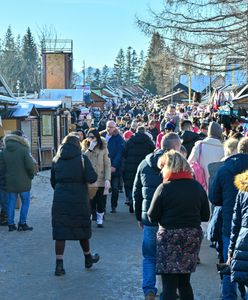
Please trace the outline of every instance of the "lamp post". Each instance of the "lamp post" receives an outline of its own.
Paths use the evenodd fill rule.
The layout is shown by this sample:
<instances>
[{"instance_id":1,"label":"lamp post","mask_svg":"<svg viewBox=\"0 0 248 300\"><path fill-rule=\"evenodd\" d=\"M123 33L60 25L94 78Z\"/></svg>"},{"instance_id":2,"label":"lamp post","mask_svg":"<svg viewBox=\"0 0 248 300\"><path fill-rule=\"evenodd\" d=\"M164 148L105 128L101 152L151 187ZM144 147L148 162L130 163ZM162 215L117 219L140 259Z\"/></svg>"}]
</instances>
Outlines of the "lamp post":
<instances>
[{"instance_id":1,"label":"lamp post","mask_svg":"<svg viewBox=\"0 0 248 300\"><path fill-rule=\"evenodd\" d=\"M209 55L209 73L210 77L209 82L209 103L211 102L211 98L212 86L212 77L211 79L212 75L212 61L213 55L211 52Z\"/></svg>"},{"instance_id":2,"label":"lamp post","mask_svg":"<svg viewBox=\"0 0 248 300\"><path fill-rule=\"evenodd\" d=\"M18 95L17 95L19 99L20 93L20 82L21 81L17 80L16 88L17 92Z\"/></svg>"}]
</instances>

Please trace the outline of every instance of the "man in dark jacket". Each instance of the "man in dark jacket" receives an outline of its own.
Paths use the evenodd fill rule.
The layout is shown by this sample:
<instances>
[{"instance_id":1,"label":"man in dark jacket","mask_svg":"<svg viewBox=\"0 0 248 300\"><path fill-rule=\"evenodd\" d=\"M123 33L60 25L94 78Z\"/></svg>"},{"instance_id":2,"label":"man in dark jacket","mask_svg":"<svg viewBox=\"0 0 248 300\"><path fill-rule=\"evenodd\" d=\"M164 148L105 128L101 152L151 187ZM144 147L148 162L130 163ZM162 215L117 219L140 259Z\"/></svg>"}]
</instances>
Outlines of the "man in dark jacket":
<instances>
[{"instance_id":1,"label":"man in dark jacket","mask_svg":"<svg viewBox=\"0 0 248 300\"><path fill-rule=\"evenodd\" d=\"M154 144L150 138L145 132L145 127L141 126L137 128L137 132L127 141L124 152L124 164L123 177L125 190L127 199L128 199L129 203L130 212L134 212L133 211L132 190L136 172L139 164L146 156L148 154L154 151L155 147Z\"/></svg>"},{"instance_id":2,"label":"man in dark jacket","mask_svg":"<svg viewBox=\"0 0 248 300\"><path fill-rule=\"evenodd\" d=\"M101 136L105 137L106 140L108 145L109 156L111 161L111 187L112 191L111 200L111 212L114 213L116 212L117 204L118 206L119 187L121 172L122 161L124 146L124 141L120 134L114 121L108 121L106 125L106 130L105 130L101 132Z\"/></svg>"},{"instance_id":3,"label":"man in dark jacket","mask_svg":"<svg viewBox=\"0 0 248 300\"><path fill-rule=\"evenodd\" d=\"M181 131L180 136L183 141L182 144L186 149L187 151L187 158L188 158L190 154L192 149L194 146L196 141L201 140L200 136L196 133L192 131L192 124L190 120L183 120L181 123Z\"/></svg>"},{"instance_id":4,"label":"man in dark jacket","mask_svg":"<svg viewBox=\"0 0 248 300\"><path fill-rule=\"evenodd\" d=\"M248 169L248 138L244 138L239 141L238 148L238 154L228 157L225 161L223 166L219 168L213 180L213 184L209 187L209 199L211 203L217 206L222 206L222 229L223 251L224 260L226 261L228 257L228 248L230 240L232 218L235 201L238 191L234 184L234 177L238 174L242 173ZM237 298L236 288L236 284L230 282L230 276L224 274L222 282L222 300L236 300Z\"/></svg>"},{"instance_id":5,"label":"man in dark jacket","mask_svg":"<svg viewBox=\"0 0 248 300\"><path fill-rule=\"evenodd\" d=\"M157 166L158 160L165 152L172 149L180 151L181 143L179 136L175 133L168 133L163 138L161 144L162 149L150 154L142 161L138 167L133 188L133 193L134 207L136 218L140 227L143 228L143 243L142 247L143 259L143 282L142 286L146 299L147 300L154 300L157 292L156 283L156 236L158 225L150 223L147 216L147 212L150 206L154 192L161 183L162 181L162 177Z\"/></svg>"},{"instance_id":6,"label":"man in dark jacket","mask_svg":"<svg viewBox=\"0 0 248 300\"><path fill-rule=\"evenodd\" d=\"M30 152L30 147L28 142L23 136L22 131L17 130L6 136L4 140L5 146L4 150L0 154L0 164L1 168L5 168L5 172L6 188L8 203L8 221L9 231L13 231L17 229L14 219L15 215L15 210L18 194L20 195L22 203L20 214L20 217L18 225L18 230L21 231L32 230L33 228L28 226L26 222L28 212L30 203L30 198L31 182L34 176L35 172L35 161Z\"/></svg>"}]
</instances>

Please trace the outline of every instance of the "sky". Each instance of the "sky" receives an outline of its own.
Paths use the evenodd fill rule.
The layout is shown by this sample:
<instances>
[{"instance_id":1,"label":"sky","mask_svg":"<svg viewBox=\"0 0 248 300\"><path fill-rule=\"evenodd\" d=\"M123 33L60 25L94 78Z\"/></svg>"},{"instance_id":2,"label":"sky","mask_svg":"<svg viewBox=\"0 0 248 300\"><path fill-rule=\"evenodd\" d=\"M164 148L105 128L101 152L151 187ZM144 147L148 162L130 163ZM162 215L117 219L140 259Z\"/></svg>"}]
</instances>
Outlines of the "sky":
<instances>
[{"instance_id":1,"label":"sky","mask_svg":"<svg viewBox=\"0 0 248 300\"><path fill-rule=\"evenodd\" d=\"M3 39L9 25L11 25L12 31L15 38L19 33L22 37L29 26L38 43L37 33L45 29L50 30L51 28L55 30L59 39L73 39L73 69L78 72L82 70L84 60L86 67L102 68L105 64L113 68L114 61L120 48L126 50L129 45L139 53L142 49L146 53L151 38L146 36L140 30L135 23L135 16L146 19L150 17L149 11L149 7L157 11L161 10L163 1L161 0L6 0L1 0L1 10L0 27L0 38Z\"/></svg>"}]
</instances>

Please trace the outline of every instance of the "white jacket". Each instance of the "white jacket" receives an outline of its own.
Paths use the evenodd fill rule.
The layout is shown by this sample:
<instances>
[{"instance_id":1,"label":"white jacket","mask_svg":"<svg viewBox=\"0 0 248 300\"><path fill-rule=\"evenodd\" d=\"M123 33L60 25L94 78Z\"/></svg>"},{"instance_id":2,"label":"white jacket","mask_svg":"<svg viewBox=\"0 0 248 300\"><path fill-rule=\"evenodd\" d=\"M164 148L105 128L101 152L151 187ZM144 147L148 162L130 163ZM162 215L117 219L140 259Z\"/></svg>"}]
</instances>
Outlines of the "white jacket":
<instances>
[{"instance_id":1,"label":"white jacket","mask_svg":"<svg viewBox=\"0 0 248 300\"><path fill-rule=\"evenodd\" d=\"M224 149L223 145L220 140L213 138L208 138L210 137L206 138L202 141L197 141L194 146L188 159L189 164L190 164L197 161L199 156L200 150L200 144L202 144L200 159L200 164L203 169L205 174L205 178L208 186L209 182L209 177L208 166L209 164L214 162L218 162L223 158L224 154Z\"/></svg>"}]
</instances>

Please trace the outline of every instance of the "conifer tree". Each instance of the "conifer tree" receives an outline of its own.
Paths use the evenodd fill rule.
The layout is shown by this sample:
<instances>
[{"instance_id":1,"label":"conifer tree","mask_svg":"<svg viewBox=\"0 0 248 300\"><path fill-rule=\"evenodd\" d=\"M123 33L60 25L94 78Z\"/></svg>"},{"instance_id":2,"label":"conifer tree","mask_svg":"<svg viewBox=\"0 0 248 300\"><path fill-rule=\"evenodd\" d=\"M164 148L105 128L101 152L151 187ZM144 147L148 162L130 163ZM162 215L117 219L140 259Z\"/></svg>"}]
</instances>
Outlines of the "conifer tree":
<instances>
[{"instance_id":1,"label":"conifer tree","mask_svg":"<svg viewBox=\"0 0 248 300\"><path fill-rule=\"evenodd\" d=\"M131 57L131 82L132 84L136 84L138 81L139 65L139 63L137 55L135 50L133 49Z\"/></svg>"},{"instance_id":2,"label":"conifer tree","mask_svg":"<svg viewBox=\"0 0 248 300\"><path fill-rule=\"evenodd\" d=\"M92 83L92 87L97 88L99 88L101 84L101 79L100 81L101 75L101 71L97 68L94 73L93 75L94 79Z\"/></svg>"},{"instance_id":3,"label":"conifer tree","mask_svg":"<svg viewBox=\"0 0 248 300\"><path fill-rule=\"evenodd\" d=\"M117 85L123 85L125 81L125 57L123 49L120 49L116 58L114 66L114 83Z\"/></svg>"},{"instance_id":4,"label":"conifer tree","mask_svg":"<svg viewBox=\"0 0 248 300\"><path fill-rule=\"evenodd\" d=\"M102 69L101 76L101 83L103 86L109 83L110 77L109 79L110 75L110 71L108 66L106 65L104 65Z\"/></svg>"},{"instance_id":5,"label":"conifer tree","mask_svg":"<svg viewBox=\"0 0 248 300\"><path fill-rule=\"evenodd\" d=\"M133 74L132 73L132 47L129 46L127 49L126 56L126 60L125 77L125 84L130 85L132 81Z\"/></svg>"},{"instance_id":6,"label":"conifer tree","mask_svg":"<svg viewBox=\"0 0 248 300\"><path fill-rule=\"evenodd\" d=\"M147 60L143 69L142 74L141 72L140 82L143 87L147 89L153 94L157 94L157 90L155 78L153 71L153 70L149 61L150 60Z\"/></svg>"}]
</instances>

